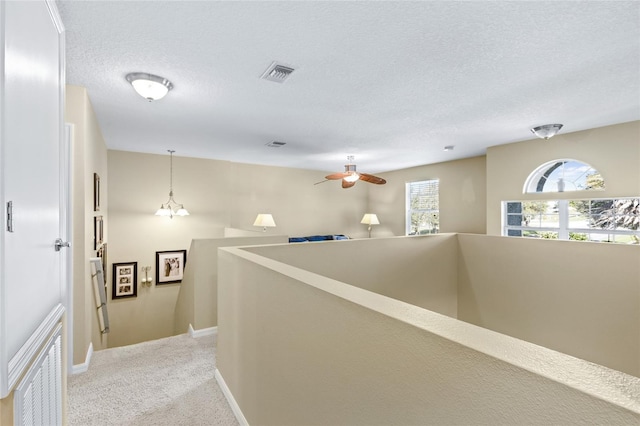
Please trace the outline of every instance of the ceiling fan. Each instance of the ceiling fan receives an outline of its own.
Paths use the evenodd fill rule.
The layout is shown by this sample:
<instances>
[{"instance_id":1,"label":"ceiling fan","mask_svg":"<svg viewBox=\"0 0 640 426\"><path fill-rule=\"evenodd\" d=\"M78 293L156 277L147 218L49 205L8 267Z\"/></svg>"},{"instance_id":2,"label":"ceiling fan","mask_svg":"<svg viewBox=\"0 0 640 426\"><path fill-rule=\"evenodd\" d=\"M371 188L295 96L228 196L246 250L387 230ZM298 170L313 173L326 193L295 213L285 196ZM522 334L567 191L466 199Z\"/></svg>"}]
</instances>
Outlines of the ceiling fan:
<instances>
[{"instance_id":1,"label":"ceiling fan","mask_svg":"<svg viewBox=\"0 0 640 426\"><path fill-rule=\"evenodd\" d=\"M342 188L349 188L355 185L358 180L381 185L386 183L386 180L370 174L362 173L356 171L356 165L353 164L354 156L347 156L348 164L345 165L345 171L332 174L325 176L325 180L317 183L316 184L325 182L329 180L342 180Z\"/></svg>"}]
</instances>

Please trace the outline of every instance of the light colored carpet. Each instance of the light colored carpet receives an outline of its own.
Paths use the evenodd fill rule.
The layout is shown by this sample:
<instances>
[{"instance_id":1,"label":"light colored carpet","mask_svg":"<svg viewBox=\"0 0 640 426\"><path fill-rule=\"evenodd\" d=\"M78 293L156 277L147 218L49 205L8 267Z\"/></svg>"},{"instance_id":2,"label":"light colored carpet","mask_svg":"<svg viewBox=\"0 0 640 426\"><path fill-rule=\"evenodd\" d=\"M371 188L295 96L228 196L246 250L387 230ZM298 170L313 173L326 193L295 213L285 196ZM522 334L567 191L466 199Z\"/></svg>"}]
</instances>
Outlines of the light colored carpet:
<instances>
[{"instance_id":1,"label":"light colored carpet","mask_svg":"<svg viewBox=\"0 0 640 426\"><path fill-rule=\"evenodd\" d=\"M215 365L215 335L193 338L185 334L134 345L97 351L93 355L87 372L70 376L68 380L68 422L70 426L155 425L195 426L200 425L239 425L214 377Z\"/></svg>"}]
</instances>

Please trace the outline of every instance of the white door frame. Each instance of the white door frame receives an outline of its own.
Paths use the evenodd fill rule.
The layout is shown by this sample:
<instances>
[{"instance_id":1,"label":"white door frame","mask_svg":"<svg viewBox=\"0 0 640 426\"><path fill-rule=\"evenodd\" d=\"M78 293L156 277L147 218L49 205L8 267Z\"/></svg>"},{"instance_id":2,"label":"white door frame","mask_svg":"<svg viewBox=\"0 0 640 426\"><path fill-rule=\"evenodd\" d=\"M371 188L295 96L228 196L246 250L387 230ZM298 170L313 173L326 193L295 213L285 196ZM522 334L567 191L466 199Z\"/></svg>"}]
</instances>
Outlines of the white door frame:
<instances>
[{"instance_id":1,"label":"white door frame","mask_svg":"<svg viewBox=\"0 0 640 426\"><path fill-rule=\"evenodd\" d=\"M74 125L69 123L65 123L64 130L64 138L62 138L60 150L60 168L61 190L60 210L61 218L61 238L65 241L69 242L73 241L73 210L72 206L73 198L73 186L72 165ZM73 258L74 248L72 245L61 252L64 257L61 261L61 278L63 285L63 302L65 306L66 318L67 366L67 372L70 373L73 369L73 335L74 331L73 324Z\"/></svg>"}]
</instances>

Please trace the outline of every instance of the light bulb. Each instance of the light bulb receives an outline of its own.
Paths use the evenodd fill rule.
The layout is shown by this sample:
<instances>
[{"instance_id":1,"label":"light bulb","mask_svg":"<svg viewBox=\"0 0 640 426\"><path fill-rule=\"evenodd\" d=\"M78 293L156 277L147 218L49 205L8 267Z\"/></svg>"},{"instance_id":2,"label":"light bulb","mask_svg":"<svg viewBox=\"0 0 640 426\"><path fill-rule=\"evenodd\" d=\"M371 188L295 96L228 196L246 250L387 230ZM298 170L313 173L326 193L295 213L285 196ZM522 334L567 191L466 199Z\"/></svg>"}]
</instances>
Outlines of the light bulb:
<instances>
[{"instance_id":1,"label":"light bulb","mask_svg":"<svg viewBox=\"0 0 640 426\"><path fill-rule=\"evenodd\" d=\"M350 172L350 175L343 178L346 182L348 182L352 183L357 181L358 179L359 181L359 174L356 172Z\"/></svg>"}]
</instances>

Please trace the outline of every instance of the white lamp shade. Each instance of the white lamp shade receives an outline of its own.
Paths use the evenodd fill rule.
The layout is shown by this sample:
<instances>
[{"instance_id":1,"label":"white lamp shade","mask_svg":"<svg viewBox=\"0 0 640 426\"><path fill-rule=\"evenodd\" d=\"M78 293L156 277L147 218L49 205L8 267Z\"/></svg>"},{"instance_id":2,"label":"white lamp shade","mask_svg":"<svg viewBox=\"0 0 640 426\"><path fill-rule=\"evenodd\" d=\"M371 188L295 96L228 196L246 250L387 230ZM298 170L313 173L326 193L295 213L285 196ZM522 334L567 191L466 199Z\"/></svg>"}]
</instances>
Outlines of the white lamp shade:
<instances>
[{"instance_id":1,"label":"white lamp shade","mask_svg":"<svg viewBox=\"0 0 640 426\"><path fill-rule=\"evenodd\" d=\"M276 227L275 221L274 220L271 214L258 214L258 215L253 225L253 226L270 227Z\"/></svg>"},{"instance_id":2,"label":"white lamp shade","mask_svg":"<svg viewBox=\"0 0 640 426\"><path fill-rule=\"evenodd\" d=\"M155 215L162 216L170 216L171 212L170 209L161 207L161 208L156 211Z\"/></svg>"},{"instance_id":3,"label":"white lamp shade","mask_svg":"<svg viewBox=\"0 0 640 426\"><path fill-rule=\"evenodd\" d=\"M380 224L376 214L365 214L362 219L361 222L363 224L372 225L376 225Z\"/></svg>"}]
</instances>

